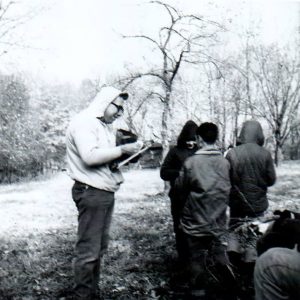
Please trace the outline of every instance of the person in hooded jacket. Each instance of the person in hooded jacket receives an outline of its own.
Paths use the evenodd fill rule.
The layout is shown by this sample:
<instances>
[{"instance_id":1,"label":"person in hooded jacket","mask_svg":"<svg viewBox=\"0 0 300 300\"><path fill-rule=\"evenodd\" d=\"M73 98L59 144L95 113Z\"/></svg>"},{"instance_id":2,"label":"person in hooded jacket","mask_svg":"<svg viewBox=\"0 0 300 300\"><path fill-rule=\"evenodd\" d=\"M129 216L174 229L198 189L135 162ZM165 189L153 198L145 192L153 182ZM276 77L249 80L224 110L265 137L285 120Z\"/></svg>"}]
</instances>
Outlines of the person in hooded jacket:
<instances>
[{"instance_id":1,"label":"person in hooded jacket","mask_svg":"<svg viewBox=\"0 0 300 300\"><path fill-rule=\"evenodd\" d=\"M226 156L231 165L230 174L232 187L230 195L230 215L231 219L237 218L250 217L256 217L261 215L268 209L267 188L275 183L276 175L273 160L269 151L264 148L263 149L264 139L263 131L260 123L254 120L250 120L243 123L239 139L239 145L228 152Z\"/></svg>"},{"instance_id":2,"label":"person in hooded jacket","mask_svg":"<svg viewBox=\"0 0 300 300\"><path fill-rule=\"evenodd\" d=\"M179 227L181 214L184 204L184 200L180 193L177 193L174 187L175 180L177 178L185 160L196 152L197 148L196 140L196 136L197 124L193 121L189 119L184 125L177 139L177 145L170 149L165 158L162 164L160 171L160 175L163 180L170 182L170 187L169 194L171 205L171 212L173 220L173 227L175 235L176 247L178 255L179 261L183 263L187 260L187 248L183 232Z\"/></svg>"},{"instance_id":3,"label":"person in hooded jacket","mask_svg":"<svg viewBox=\"0 0 300 300\"><path fill-rule=\"evenodd\" d=\"M72 119L67 130L66 139L68 170L69 175L75 181L72 190L72 196L78 210L78 223L77 242L75 246L74 272L75 282L74 294L76 299L94 299L97 293L100 271L100 261L102 256L107 249L109 237L109 231L114 205L114 194L119 188L123 180L121 172L117 170L113 172L110 167L111 162L125 154L132 154L138 151L143 146L140 141L116 147L116 131L111 124L122 115L124 102L128 98L128 94L112 87L104 87L88 107Z\"/></svg>"}]
</instances>

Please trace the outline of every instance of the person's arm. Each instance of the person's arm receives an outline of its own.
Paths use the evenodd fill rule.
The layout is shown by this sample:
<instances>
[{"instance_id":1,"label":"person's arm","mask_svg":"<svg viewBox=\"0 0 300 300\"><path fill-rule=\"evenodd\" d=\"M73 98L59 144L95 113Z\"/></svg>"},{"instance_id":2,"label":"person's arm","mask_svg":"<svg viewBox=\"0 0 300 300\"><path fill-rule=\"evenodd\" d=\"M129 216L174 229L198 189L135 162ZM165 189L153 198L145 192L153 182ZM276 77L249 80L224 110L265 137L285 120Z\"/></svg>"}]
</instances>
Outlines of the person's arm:
<instances>
[{"instance_id":1,"label":"person's arm","mask_svg":"<svg viewBox=\"0 0 300 300\"><path fill-rule=\"evenodd\" d=\"M266 181L268 186L272 186L275 183L276 179L276 173L273 160L270 153L268 153L267 163L266 170Z\"/></svg>"},{"instance_id":2,"label":"person's arm","mask_svg":"<svg viewBox=\"0 0 300 300\"><path fill-rule=\"evenodd\" d=\"M179 174L179 170L177 166L178 162L176 161L176 157L175 153L173 149L171 149L167 154L162 164L160 171L160 178L166 181L173 181L177 178Z\"/></svg>"},{"instance_id":3,"label":"person's arm","mask_svg":"<svg viewBox=\"0 0 300 300\"><path fill-rule=\"evenodd\" d=\"M184 195L188 194L189 188L189 178L188 169L186 165L185 163L179 173L179 176L176 178L174 186L175 190L182 195Z\"/></svg>"},{"instance_id":4,"label":"person's arm","mask_svg":"<svg viewBox=\"0 0 300 300\"><path fill-rule=\"evenodd\" d=\"M237 160L236 155L233 149L230 149L225 157L229 162L230 164L230 179L232 186L236 185L237 181L238 183L240 179L236 172L236 168Z\"/></svg>"},{"instance_id":5,"label":"person's arm","mask_svg":"<svg viewBox=\"0 0 300 300\"><path fill-rule=\"evenodd\" d=\"M109 147L100 147L97 139L97 135L95 129L91 128L90 129L85 126L81 126L83 127L77 128L74 132L73 136L75 144L78 150L80 156L84 163L89 166L93 166L105 164L118 158L122 155L122 153L132 154L136 152L140 149L140 144L136 142L137 143L126 144L121 146ZM103 138L106 138L105 132L103 132Z\"/></svg>"}]
</instances>

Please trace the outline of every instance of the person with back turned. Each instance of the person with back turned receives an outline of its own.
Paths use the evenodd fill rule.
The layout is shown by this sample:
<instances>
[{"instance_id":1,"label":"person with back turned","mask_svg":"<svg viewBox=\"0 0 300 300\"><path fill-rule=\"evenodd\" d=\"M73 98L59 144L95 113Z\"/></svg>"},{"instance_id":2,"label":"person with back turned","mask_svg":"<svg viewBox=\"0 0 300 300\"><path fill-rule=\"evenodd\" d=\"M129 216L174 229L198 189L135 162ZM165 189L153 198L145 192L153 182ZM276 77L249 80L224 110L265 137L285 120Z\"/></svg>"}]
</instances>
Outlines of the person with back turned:
<instances>
[{"instance_id":1,"label":"person with back turned","mask_svg":"<svg viewBox=\"0 0 300 300\"><path fill-rule=\"evenodd\" d=\"M229 262L226 252L226 243L224 235L227 229L227 220L226 211L228 206L230 187L231 187L229 173L230 166L228 161L223 157L222 152L217 149L216 144L218 136L218 127L213 123L206 122L202 124L197 128L196 135L199 150L185 161L179 176L176 180L175 187L177 191L186 196L186 201L183 210L180 225L185 235L187 241L190 271L190 299L207 299L207 293L209 285L208 279L209 275L207 267L208 259L212 259L224 284L230 287L227 269Z\"/></svg>"},{"instance_id":2,"label":"person with back turned","mask_svg":"<svg viewBox=\"0 0 300 300\"><path fill-rule=\"evenodd\" d=\"M226 158L230 163L231 169L231 179L232 187L230 195L230 213L231 219L238 218L261 216L268 209L267 188L275 183L276 175L273 160L269 151L263 148L264 140L264 134L260 123L254 120L250 120L243 123L239 139L239 145L228 151Z\"/></svg>"}]
</instances>

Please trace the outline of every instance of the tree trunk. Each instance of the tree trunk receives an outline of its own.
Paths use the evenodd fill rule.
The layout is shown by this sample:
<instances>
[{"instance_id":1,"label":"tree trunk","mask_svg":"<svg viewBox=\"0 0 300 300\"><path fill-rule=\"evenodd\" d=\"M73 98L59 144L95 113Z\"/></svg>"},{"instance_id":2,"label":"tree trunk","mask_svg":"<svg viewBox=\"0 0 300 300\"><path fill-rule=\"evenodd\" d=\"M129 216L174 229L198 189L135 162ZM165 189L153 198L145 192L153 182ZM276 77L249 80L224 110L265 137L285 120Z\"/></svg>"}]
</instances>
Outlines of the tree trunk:
<instances>
[{"instance_id":1,"label":"tree trunk","mask_svg":"<svg viewBox=\"0 0 300 300\"><path fill-rule=\"evenodd\" d=\"M276 166L280 165L279 164L279 155L281 148L280 135L280 131L278 128L275 132L275 146L274 161Z\"/></svg>"},{"instance_id":2,"label":"tree trunk","mask_svg":"<svg viewBox=\"0 0 300 300\"><path fill-rule=\"evenodd\" d=\"M163 109L162 122L161 137L162 135L162 145L163 149L162 156L162 160L164 159L169 150L168 130L168 123L170 111L170 106L169 108L170 102L170 93L166 93L166 96Z\"/></svg>"},{"instance_id":3,"label":"tree trunk","mask_svg":"<svg viewBox=\"0 0 300 300\"><path fill-rule=\"evenodd\" d=\"M169 104L170 106L170 94L168 91L166 94L163 110L162 121L161 137L162 135L162 149L163 147L162 156L162 163L165 158L169 150L168 130L168 124L170 109ZM164 190L164 191L166 194L169 190L169 182L165 181Z\"/></svg>"}]
</instances>

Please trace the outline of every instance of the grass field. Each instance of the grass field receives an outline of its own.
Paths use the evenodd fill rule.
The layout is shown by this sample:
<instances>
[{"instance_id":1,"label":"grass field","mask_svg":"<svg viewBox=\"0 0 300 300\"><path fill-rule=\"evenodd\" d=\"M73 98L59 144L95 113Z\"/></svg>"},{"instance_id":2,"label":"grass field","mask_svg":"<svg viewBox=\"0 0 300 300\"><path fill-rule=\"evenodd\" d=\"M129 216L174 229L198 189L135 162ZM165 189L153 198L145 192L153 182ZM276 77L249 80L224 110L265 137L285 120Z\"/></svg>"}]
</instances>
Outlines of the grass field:
<instances>
[{"instance_id":1,"label":"grass field","mask_svg":"<svg viewBox=\"0 0 300 300\"><path fill-rule=\"evenodd\" d=\"M72 284L72 263L74 244L76 239L77 213L71 198L70 193L72 182L63 172L50 178L26 183L0 186L0 242L0 299L28 300L33 299L70 299ZM126 180L116 197L116 204L111 233L111 241L108 253L103 262L103 269L100 281L103 299L172 299L173 290L170 281L175 254L171 219L169 211L169 202L167 196L163 194L163 182L159 179L159 170L135 170L125 173ZM269 196L271 209L288 207L300 211L300 162L284 162L277 170L278 176L277 182L270 190Z\"/></svg>"}]
</instances>

